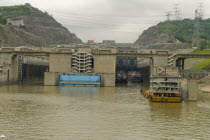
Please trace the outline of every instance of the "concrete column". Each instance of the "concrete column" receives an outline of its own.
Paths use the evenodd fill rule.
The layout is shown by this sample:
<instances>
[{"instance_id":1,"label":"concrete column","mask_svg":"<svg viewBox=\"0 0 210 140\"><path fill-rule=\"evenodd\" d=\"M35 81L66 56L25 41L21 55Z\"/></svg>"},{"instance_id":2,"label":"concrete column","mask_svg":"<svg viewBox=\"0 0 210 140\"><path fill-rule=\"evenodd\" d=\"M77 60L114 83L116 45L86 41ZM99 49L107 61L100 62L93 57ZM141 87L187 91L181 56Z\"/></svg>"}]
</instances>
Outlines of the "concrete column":
<instances>
[{"instance_id":1,"label":"concrete column","mask_svg":"<svg viewBox=\"0 0 210 140\"><path fill-rule=\"evenodd\" d=\"M154 56L153 59L153 65L155 65L163 67L167 67L168 65L168 56L164 56L158 55L159 56Z\"/></svg>"},{"instance_id":2,"label":"concrete column","mask_svg":"<svg viewBox=\"0 0 210 140\"><path fill-rule=\"evenodd\" d=\"M153 74L154 72L154 59L152 57L150 60L150 74Z\"/></svg>"},{"instance_id":3,"label":"concrete column","mask_svg":"<svg viewBox=\"0 0 210 140\"><path fill-rule=\"evenodd\" d=\"M71 61L72 55L70 54L50 54L49 57L49 68L50 72L54 72L67 73L71 72L72 68L71 70Z\"/></svg>"},{"instance_id":4,"label":"concrete column","mask_svg":"<svg viewBox=\"0 0 210 140\"><path fill-rule=\"evenodd\" d=\"M184 67L184 60L186 59L181 59L181 68L183 71Z\"/></svg>"},{"instance_id":5,"label":"concrete column","mask_svg":"<svg viewBox=\"0 0 210 140\"><path fill-rule=\"evenodd\" d=\"M188 99L188 79L184 78L180 80L181 90L180 90L183 98L186 102Z\"/></svg>"},{"instance_id":6,"label":"concrete column","mask_svg":"<svg viewBox=\"0 0 210 140\"><path fill-rule=\"evenodd\" d=\"M177 59L176 63L176 67L178 67L180 71L182 68L182 59L178 58L180 59Z\"/></svg>"},{"instance_id":7,"label":"concrete column","mask_svg":"<svg viewBox=\"0 0 210 140\"><path fill-rule=\"evenodd\" d=\"M101 78L101 82L102 86L115 86L116 72L116 56L112 55L93 55L94 61L94 73L97 74L98 74L102 76Z\"/></svg>"},{"instance_id":8,"label":"concrete column","mask_svg":"<svg viewBox=\"0 0 210 140\"><path fill-rule=\"evenodd\" d=\"M45 72L44 77L44 85L47 86L55 86L59 84L59 73L51 72Z\"/></svg>"},{"instance_id":9,"label":"concrete column","mask_svg":"<svg viewBox=\"0 0 210 140\"><path fill-rule=\"evenodd\" d=\"M26 77L24 78L28 79L30 76L30 65L28 64L27 63L25 71L26 75L25 74Z\"/></svg>"},{"instance_id":10,"label":"concrete column","mask_svg":"<svg viewBox=\"0 0 210 140\"><path fill-rule=\"evenodd\" d=\"M13 82L17 82L18 80L18 67L17 56L12 56L11 59L10 76L10 81Z\"/></svg>"},{"instance_id":11,"label":"concrete column","mask_svg":"<svg viewBox=\"0 0 210 140\"><path fill-rule=\"evenodd\" d=\"M198 84L196 80L194 80L182 79L181 82L181 92L183 96L184 99L188 101L197 101L198 88Z\"/></svg>"},{"instance_id":12,"label":"concrete column","mask_svg":"<svg viewBox=\"0 0 210 140\"><path fill-rule=\"evenodd\" d=\"M198 84L196 80L189 80L188 83L188 101L197 101L198 88Z\"/></svg>"},{"instance_id":13,"label":"concrete column","mask_svg":"<svg viewBox=\"0 0 210 140\"><path fill-rule=\"evenodd\" d=\"M100 74L101 76L101 86L106 87L111 87L115 86L116 76L116 74Z\"/></svg>"}]
</instances>

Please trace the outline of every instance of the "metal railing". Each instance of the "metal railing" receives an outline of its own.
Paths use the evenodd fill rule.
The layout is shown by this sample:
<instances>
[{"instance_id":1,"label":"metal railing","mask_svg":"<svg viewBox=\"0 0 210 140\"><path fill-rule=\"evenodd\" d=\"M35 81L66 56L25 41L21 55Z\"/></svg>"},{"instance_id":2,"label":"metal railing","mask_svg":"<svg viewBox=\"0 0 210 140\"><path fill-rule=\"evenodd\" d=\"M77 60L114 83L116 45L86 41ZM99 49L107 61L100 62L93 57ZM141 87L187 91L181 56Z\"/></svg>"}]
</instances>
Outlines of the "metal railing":
<instances>
[{"instance_id":1,"label":"metal railing","mask_svg":"<svg viewBox=\"0 0 210 140\"><path fill-rule=\"evenodd\" d=\"M181 70L178 72L183 73L210 73L210 70Z\"/></svg>"}]
</instances>

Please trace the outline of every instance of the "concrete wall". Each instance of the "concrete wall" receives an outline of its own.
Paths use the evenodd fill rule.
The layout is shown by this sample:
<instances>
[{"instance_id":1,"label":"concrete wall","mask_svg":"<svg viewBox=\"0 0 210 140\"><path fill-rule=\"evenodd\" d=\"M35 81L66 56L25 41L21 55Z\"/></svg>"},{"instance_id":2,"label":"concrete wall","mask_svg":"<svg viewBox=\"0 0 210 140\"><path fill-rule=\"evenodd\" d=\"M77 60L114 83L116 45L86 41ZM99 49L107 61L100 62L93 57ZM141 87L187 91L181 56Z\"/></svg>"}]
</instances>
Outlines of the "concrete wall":
<instances>
[{"instance_id":1,"label":"concrete wall","mask_svg":"<svg viewBox=\"0 0 210 140\"><path fill-rule=\"evenodd\" d=\"M93 56L94 60L94 64L93 73L90 74L96 74L101 75L101 85L104 86L115 86L116 72L116 56L106 55L95 55ZM49 72L46 72L45 75L45 85L58 85L59 73L64 73L71 74L71 58L72 56L68 54L50 54L49 59ZM84 74L83 72L82 74Z\"/></svg>"},{"instance_id":2,"label":"concrete wall","mask_svg":"<svg viewBox=\"0 0 210 140\"><path fill-rule=\"evenodd\" d=\"M94 61L94 68L93 72L97 74L101 75L102 81L101 79L102 83L102 86L115 86L116 74L116 56L112 55L114 56L108 55L93 55Z\"/></svg>"},{"instance_id":3,"label":"concrete wall","mask_svg":"<svg viewBox=\"0 0 210 140\"><path fill-rule=\"evenodd\" d=\"M37 65L41 66L39 65L48 66L49 65L49 61L48 57L44 56L38 56L40 57L34 56L24 56L23 59L23 63L26 64L33 65Z\"/></svg>"},{"instance_id":4,"label":"concrete wall","mask_svg":"<svg viewBox=\"0 0 210 140\"><path fill-rule=\"evenodd\" d=\"M44 79L44 85L47 86L55 86L59 84L59 73L51 72L45 72Z\"/></svg>"},{"instance_id":5,"label":"concrete wall","mask_svg":"<svg viewBox=\"0 0 210 140\"><path fill-rule=\"evenodd\" d=\"M147 67L150 66L150 59L144 58L137 58L137 67L139 68L143 67Z\"/></svg>"},{"instance_id":6,"label":"concrete wall","mask_svg":"<svg viewBox=\"0 0 210 140\"><path fill-rule=\"evenodd\" d=\"M188 83L188 101L197 101L198 88L198 84L196 80L189 80Z\"/></svg>"},{"instance_id":7,"label":"concrete wall","mask_svg":"<svg viewBox=\"0 0 210 140\"><path fill-rule=\"evenodd\" d=\"M11 25L19 27L20 26L24 26L25 25L23 19L16 20L8 19L7 20L7 25Z\"/></svg>"},{"instance_id":8,"label":"concrete wall","mask_svg":"<svg viewBox=\"0 0 210 140\"><path fill-rule=\"evenodd\" d=\"M10 81L13 82L17 82L18 78L18 64L17 57L16 56L12 56L11 59L10 74Z\"/></svg>"},{"instance_id":9,"label":"concrete wall","mask_svg":"<svg viewBox=\"0 0 210 140\"><path fill-rule=\"evenodd\" d=\"M191 53L195 50L192 48L188 48L190 49L172 49L174 50L170 49L165 49L166 52L167 51L169 51L169 53ZM159 51L160 51L160 50L160 49L142 49L140 50L146 53L153 53L153 54ZM164 49L161 49L161 50L164 50Z\"/></svg>"},{"instance_id":10,"label":"concrete wall","mask_svg":"<svg viewBox=\"0 0 210 140\"><path fill-rule=\"evenodd\" d=\"M163 67L168 66L168 56L163 56L159 55L161 56L154 56L153 61L154 59L154 65L162 66Z\"/></svg>"},{"instance_id":11,"label":"concrete wall","mask_svg":"<svg viewBox=\"0 0 210 140\"><path fill-rule=\"evenodd\" d=\"M108 55L93 55L94 61L94 70L93 72L98 74L111 73L115 73L116 71L116 56L112 55L114 56Z\"/></svg>"},{"instance_id":12,"label":"concrete wall","mask_svg":"<svg viewBox=\"0 0 210 140\"><path fill-rule=\"evenodd\" d=\"M198 82L195 80L181 79L181 92L185 100L190 101L197 101L198 87Z\"/></svg>"},{"instance_id":13,"label":"concrete wall","mask_svg":"<svg viewBox=\"0 0 210 140\"><path fill-rule=\"evenodd\" d=\"M179 69L176 67L167 67L165 68L166 72L166 75L170 75L175 76L179 75Z\"/></svg>"},{"instance_id":14,"label":"concrete wall","mask_svg":"<svg viewBox=\"0 0 210 140\"><path fill-rule=\"evenodd\" d=\"M115 86L116 76L115 72L114 74L100 74L101 76L101 86L108 87L110 87Z\"/></svg>"},{"instance_id":15,"label":"concrete wall","mask_svg":"<svg viewBox=\"0 0 210 140\"><path fill-rule=\"evenodd\" d=\"M12 55L13 54L0 54L0 84L6 84L13 83L18 81L18 72L17 57Z\"/></svg>"},{"instance_id":16,"label":"concrete wall","mask_svg":"<svg viewBox=\"0 0 210 140\"><path fill-rule=\"evenodd\" d=\"M71 61L72 55L70 54L50 54L49 57L49 71L51 72L55 72L66 73L71 72Z\"/></svg>"},{"instance_id":17,"label":"concrete wall","mask_svg":"<svg viewBox=\"0 0 210 140\"><path fill-rule=\"evenodd\" d=\"M192 79L196 80L199 80L209 75L208 73L182 73L180 74L182 78L190 79L194 80Z\"/></svg>"}]
</instances>

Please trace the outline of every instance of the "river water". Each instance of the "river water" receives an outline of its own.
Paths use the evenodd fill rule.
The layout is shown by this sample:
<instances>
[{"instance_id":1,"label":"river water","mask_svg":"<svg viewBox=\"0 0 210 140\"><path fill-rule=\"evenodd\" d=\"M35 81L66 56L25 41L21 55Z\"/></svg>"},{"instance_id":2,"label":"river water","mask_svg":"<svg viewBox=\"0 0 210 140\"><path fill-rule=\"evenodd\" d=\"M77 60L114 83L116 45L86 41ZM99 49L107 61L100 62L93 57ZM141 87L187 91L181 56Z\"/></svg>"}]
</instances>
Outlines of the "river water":
<instances>
[{"instance_id":1,"label":"river water","mask_svg":"<svg viewBox=\"0 0 210 140\"><path fill-rule=\"evenodd\" d=\"M210 93L199 93L199 102L185 102L180 104L154 103L148 102L139 92L141 85L120 85L116 87L52 87L44 86L40 83L26 83L28 84L20 85L0 86L0 135L4 135L6 136L5 140L141 140L210 140Z\"/></svg>"}]
</instances>

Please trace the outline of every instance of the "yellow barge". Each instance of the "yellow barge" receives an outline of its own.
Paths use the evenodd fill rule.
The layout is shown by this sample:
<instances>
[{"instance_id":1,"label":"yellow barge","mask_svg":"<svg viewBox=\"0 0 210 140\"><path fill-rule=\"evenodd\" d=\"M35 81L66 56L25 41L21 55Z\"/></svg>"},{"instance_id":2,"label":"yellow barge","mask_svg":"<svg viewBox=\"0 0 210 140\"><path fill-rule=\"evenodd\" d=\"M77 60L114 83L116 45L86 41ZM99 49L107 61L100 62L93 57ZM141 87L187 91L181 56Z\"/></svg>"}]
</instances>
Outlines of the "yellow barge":
<instances>
[{"instance_id":1,"label":"yellow barge","mask_svg":"<svg viewBox=\"0 0 210 140\"><path fill-rule=\"evenodd\" d=\"M183 99L181 96L171 95L171 96L163 94L164 93L151 94L149 90L141 90L141 93L144 97L149 99L150 101L155 102L161 102L176 103L180 103L184 100Z\"/></svg>"},{"instance_id":2,"label":"yellow barge","mask_svg":"<svg viewBox=\"0 0 210 140\"><path fill-rule=\"evenodd\" d=\"M159 102L176 103L180 103L184 100L183 99L180 92L180 86L179 77L177 76L168 76L152 75L150 81L150 89L148 90L141 90L141 94L150 100L150 101L155 102Z\"/></svg>"}]
</instances>

